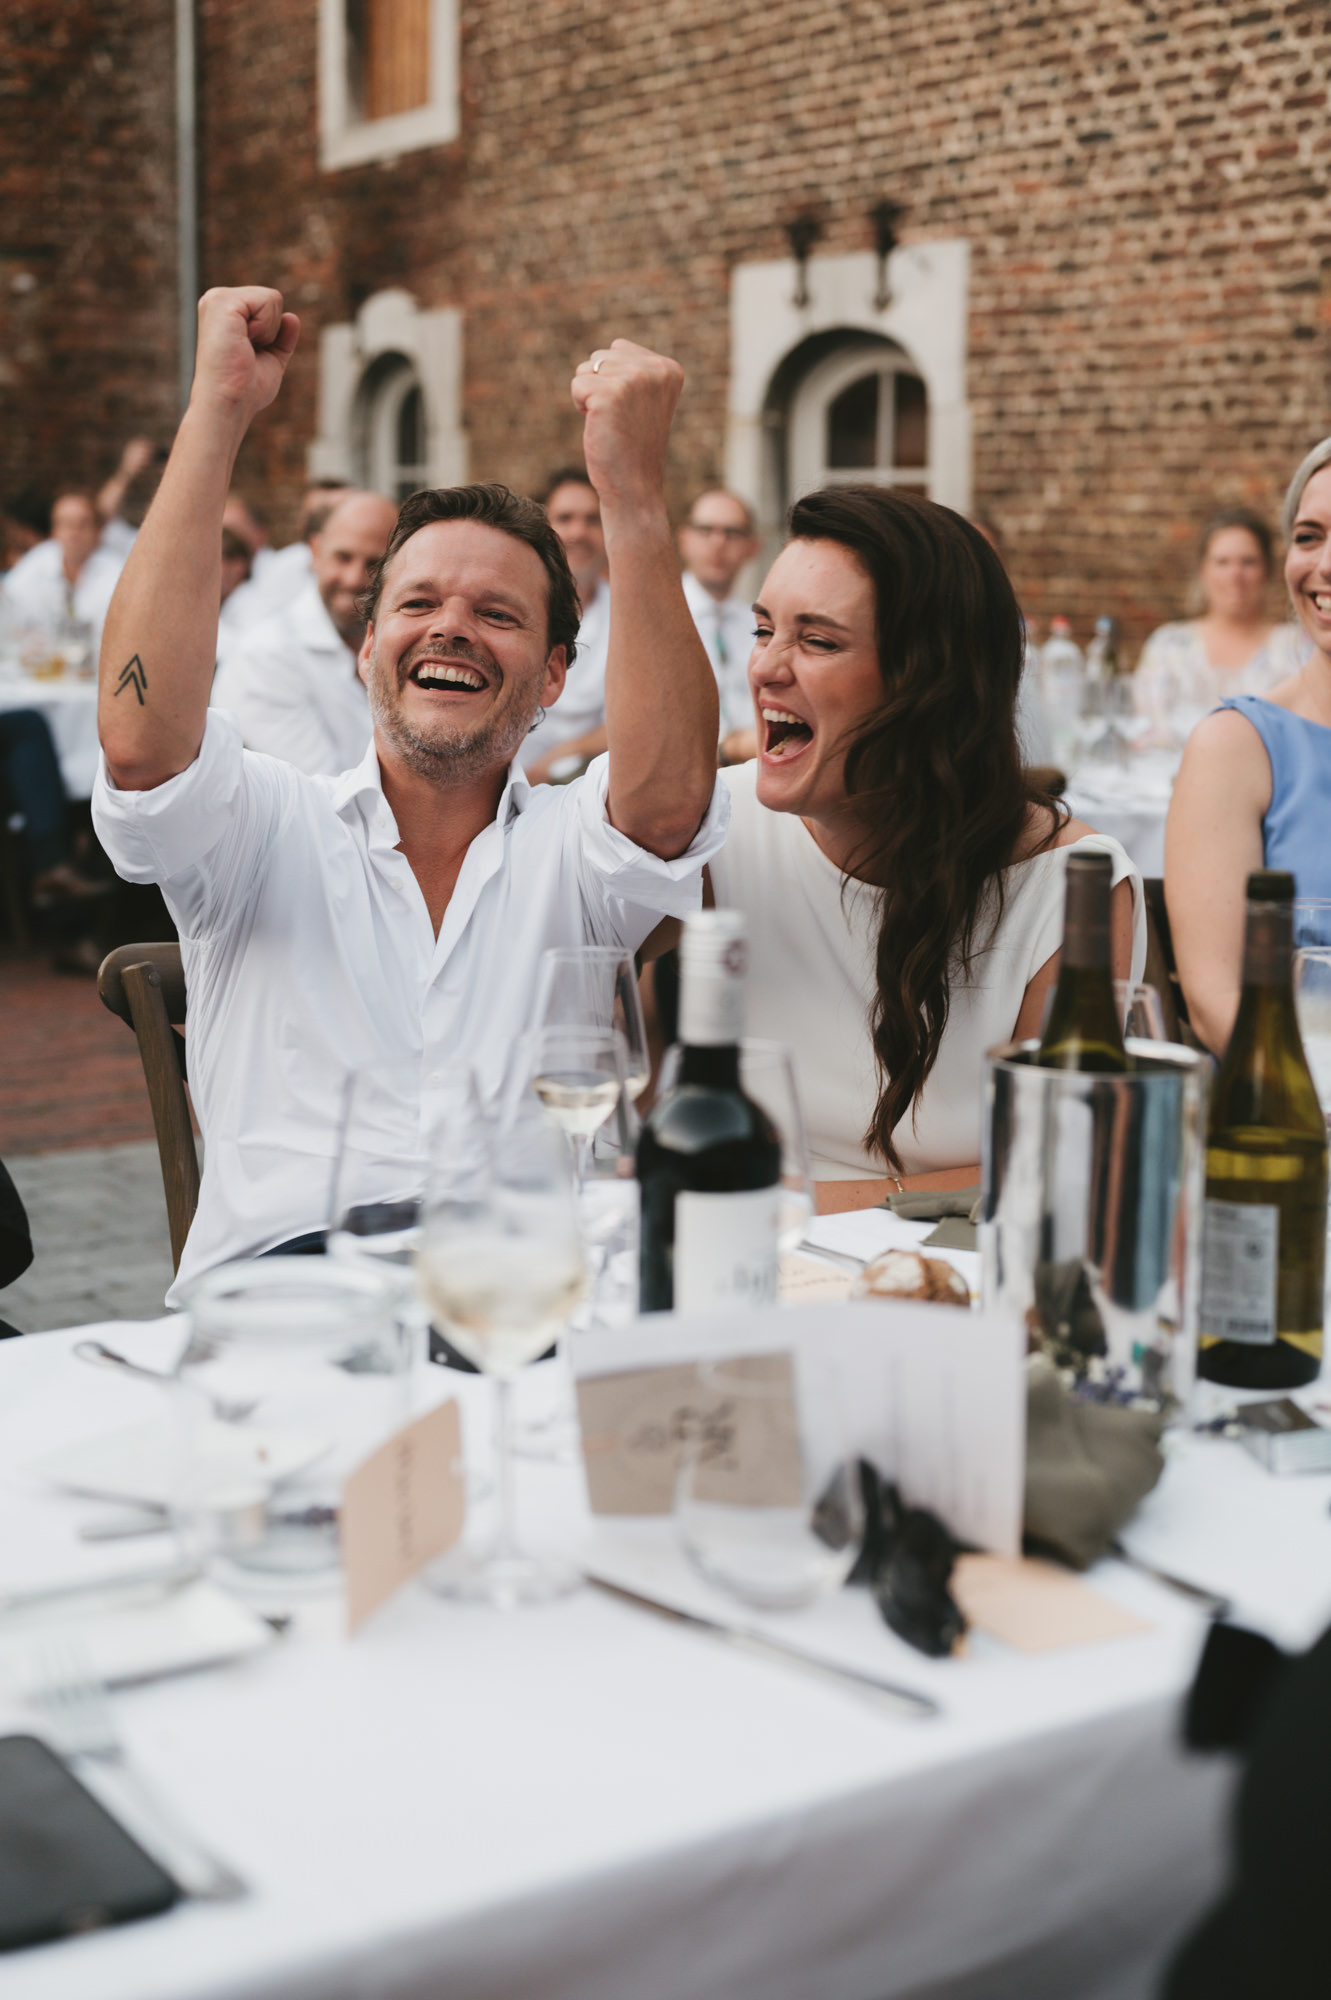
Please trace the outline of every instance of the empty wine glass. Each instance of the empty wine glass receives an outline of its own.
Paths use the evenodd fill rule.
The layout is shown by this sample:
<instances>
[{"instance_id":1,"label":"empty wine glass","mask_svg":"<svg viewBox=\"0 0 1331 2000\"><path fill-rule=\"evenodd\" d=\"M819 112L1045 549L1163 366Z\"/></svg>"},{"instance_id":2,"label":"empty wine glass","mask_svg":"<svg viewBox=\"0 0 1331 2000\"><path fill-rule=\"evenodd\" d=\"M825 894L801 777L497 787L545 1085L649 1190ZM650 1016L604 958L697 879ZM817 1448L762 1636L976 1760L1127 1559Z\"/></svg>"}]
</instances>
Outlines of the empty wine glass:
<instances>
[{"instance_id":1,"label":"empty wine glass","mask_svg":"<svg viewBox=\"0 0 1331 2000\"><path fill-rule=\"evenodd\" d=\"M1114 980L1114 989L1120 1017L1123 1021L1125 1037L1162 1042L1168 1040L1162 1005L1158 990L1151 984Z\"/></svg>"},{"instance_id":2,"label":"empty wine glass","mask_svg":"<svg viewBox=\"0 0 1331 2000\"><path fill-rule=\"evenodd\" d=\"M328 1254L340 1260L379 1263L400 1271L403 1296L413 1292L412 1263L429 1160L429 1139L423 1112L419 1064L370 1065L347 1074L329 1215Z\"/></svg>"},{"instance_id":3,"label":"empty wine glass","mask_svg":"<svg viewBox=\"0 0 1331 2000\"><path fill-rule=\"evenodd\" d=\"M748 1036L740 1043L740 1083L742 1092L769 1114L782 1141L781 1194L778 1210L778 1245L783 1254L799 1248L814 1212L813 1178L807 1132L791 1053L782 1043ZM659 1089L663 1097L673 1086L679 1069L680 1049L677 1043L666 1052L662 1065Z\"/></svg>"},{"instance_id":4,"label":"empty wine glass","mask_svg":"<svg viewBox=\"0 0 1331 2000\"><path fill-rule=\"evenodd\" d=\"M434 1162L425 1200L417 1258L417 1279L425 1298L444 1323L452 1342L494 1383L497 1528L492 1545L478 1556L452 1555L432 1570L427 1581L440 1592L503 1607L548 1600L576 1586L577 1571L525 1553L516 1540L513 1481L512 1390L517 1375L556 1339L582 1292L584 1266L568 1158L560 1133L529 1097L450 1131L449 1143Z\"/></svg>"},{"instance_id":5,"label":"empty wine glass","mask_svg":"<svg viewBox=\"0 0 1331 2000\"><path fill-rule=\"evenodd\" d=\"M1331 947L1305 947L1295 952L1293 971L1294 989L1300 1034L1324 1117L1331 1130Z\"/></svg>"}]
</instances>

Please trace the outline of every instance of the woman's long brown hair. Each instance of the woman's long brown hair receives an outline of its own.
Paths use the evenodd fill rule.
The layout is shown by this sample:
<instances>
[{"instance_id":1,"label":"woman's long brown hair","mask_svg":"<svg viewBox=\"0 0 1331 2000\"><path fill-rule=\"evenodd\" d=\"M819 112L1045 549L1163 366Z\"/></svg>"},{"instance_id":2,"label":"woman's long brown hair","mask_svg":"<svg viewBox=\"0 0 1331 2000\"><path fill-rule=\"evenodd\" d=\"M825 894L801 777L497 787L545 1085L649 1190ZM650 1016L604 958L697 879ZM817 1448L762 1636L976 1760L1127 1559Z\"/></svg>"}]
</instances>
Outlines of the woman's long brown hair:
<instances>
[{"instance_id":1,"label":"woman's long brown hair","mask_svg":"<svg viewBox=\"0 0 1331 2000\"><path fill-rule=\"evenodd\" d=\"M835 542L851 551L873 584L883 702L855 732L846 757L846 785L864 832L850 875L881 886L875 996L869 1023L881 1088L863 1143L900 1171L895 1131L915 1105L937 1058L949 1013L953 981L968 979L1002 912L1003 876L1022 837L1031 803L1054 804L1025 781L1014 719L1024 651L1022 617L1002 562L978 531L952 510L907 493L851 486L825 488L796 502L788 520L792 539ZM1055 808L1044 846L1053 841L1061 820Z\"/></svg>"}]
</instances>

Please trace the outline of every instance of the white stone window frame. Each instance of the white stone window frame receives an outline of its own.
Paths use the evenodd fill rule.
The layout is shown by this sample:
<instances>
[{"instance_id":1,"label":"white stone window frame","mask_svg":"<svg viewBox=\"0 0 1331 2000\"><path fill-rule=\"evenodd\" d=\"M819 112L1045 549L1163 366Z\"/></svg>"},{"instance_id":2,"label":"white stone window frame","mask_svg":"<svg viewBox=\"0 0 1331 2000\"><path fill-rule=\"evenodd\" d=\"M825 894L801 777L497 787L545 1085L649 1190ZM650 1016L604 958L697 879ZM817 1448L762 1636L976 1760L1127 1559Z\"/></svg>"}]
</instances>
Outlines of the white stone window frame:
<instances>
[{"instance_id":1,"label":"white stone window frame","mask_svg":"<svg viewBox=\"0 0 1331 2000\"><path fill-rule=\"evenodd\" d=\"M393 158L408 152L454 141L460 131L458 0L430 0L430 93L425 104L407 111L375 119L361 117L350 95L347 0L319 0L320 165L325 172Z\"/></svg>"},{"instance_id":2,"label":"white stone window frame","mask_svg":"<svg viewBox=\"0 0 1331 2000\"><path fill-rule=\"evenodd\" d=\"M306 455L309 478L365 479L369 469L362 463L364 410L363 386L375 363L387 356L400 356L411 365L422 393L426 433L425 476L430 487L467 483L468 443L462 417L463 375L463 317L454 306L421 311L411 294L396 287L373 295L361 307L354 322L325 326L320 333L319 430Z\"/></svg>"},{"instance_id":3,"label":"white stone window frame","mask_svg":"<svg viewBox=\"0 0 1331 2000\"><path fill-rule=\"evenodd\" d=\"M932 494L932 426L928 428L929 448L924 466L900 467L890 457L870 467L849 468L829 465L826 458L826 425L831 405L845 390L871 374L888 379L902 373L922 380L912 361L899 347L874 340L848 339L847 344L812 366L793 394L788 423L788 466L791 499L826 482L908 488ZM880 393L878 424L880 453L886 443L895 443L893 399Z\"/></svg>"},{"instance_id":4,"label":"white stone window frame","mask_svg":"<svg viewBox=\"0 0 1331 2000\"><path fill-rule=\"evenodd\" d=\"M926 386L929 430L927 496L966 515L972 504L972 414L966 395L967 331L970 247L965 239L949 238L901 246L891 253L886 272L888 303L879 308L880 266L872 252L810 258L805 268L807 303L797 305L798 271L793 258L736 265L731 285L731 369L725 459L727 485L755 506L766 550L779 546L785 507L794 496L776 476L769 442L771 390L779 368L810 336L845 334L848 355L858 335L875 335L894 344ZM835 359L824 354L809 367L810 382ZM791 414L794 418L802 383L792 394Z\"/></svg>"}]
</instances>

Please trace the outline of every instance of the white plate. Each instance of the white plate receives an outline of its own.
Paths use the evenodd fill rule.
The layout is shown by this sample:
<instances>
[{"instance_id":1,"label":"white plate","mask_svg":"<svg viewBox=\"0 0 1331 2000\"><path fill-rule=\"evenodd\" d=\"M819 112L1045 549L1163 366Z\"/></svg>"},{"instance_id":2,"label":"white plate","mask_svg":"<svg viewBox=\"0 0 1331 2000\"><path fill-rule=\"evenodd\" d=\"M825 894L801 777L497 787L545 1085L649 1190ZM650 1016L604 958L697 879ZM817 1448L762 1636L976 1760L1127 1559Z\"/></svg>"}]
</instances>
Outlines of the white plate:
<instances>
[{"instance_id":1,"label":"white plate","mask_svg":"<svg viewBox=\"0 0 1331 2000\"><path fill-rule=\"evenodd\" d=\"M48 1453L27 1464L26 1471L44 1481L78 1493L166 1507L179 1485L181 1435L165 1422L149 1422L89 1438ZM330 1450L330 1441L307 1433L213 1422L201 1427L194 1464L208 1466L208 1485L270 1486L307 1468Z\"/></svg>"}]
</instances>

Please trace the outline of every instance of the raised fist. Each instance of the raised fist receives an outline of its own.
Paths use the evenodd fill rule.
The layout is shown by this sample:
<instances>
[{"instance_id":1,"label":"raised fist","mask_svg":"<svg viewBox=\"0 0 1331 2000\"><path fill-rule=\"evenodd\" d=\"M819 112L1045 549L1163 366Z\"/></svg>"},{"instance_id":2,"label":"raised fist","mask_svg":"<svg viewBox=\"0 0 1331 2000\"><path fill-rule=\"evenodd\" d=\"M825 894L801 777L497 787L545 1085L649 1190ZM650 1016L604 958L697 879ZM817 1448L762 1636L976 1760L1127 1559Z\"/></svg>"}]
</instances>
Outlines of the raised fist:
<instances>
[{"instance_id":1,"label":"raised fist","mask_svg":"<svg viewBox=\"0 0 1331 2000\"><path fill-rule=\"evenodd\" d=\"M617 339L580 365L571 384L574 403L584 418L584 453L589 477L604 504L663 504L665 456L670 426L685 378L680 364L625 339Z\"/></svg>"},{"instance_id":2,"label":"raised fist","mask_svg":"<svg viewBox=\"0 0 1331 2000\"><path fill-rule=\"evenodd\" d=\"M199 301L195 376L191 400L230 407L245 423L274 399L299 338L299 319L283 309L282 294L267 287L239 287L210 289Z\"/></svg>"}]
</instances>

